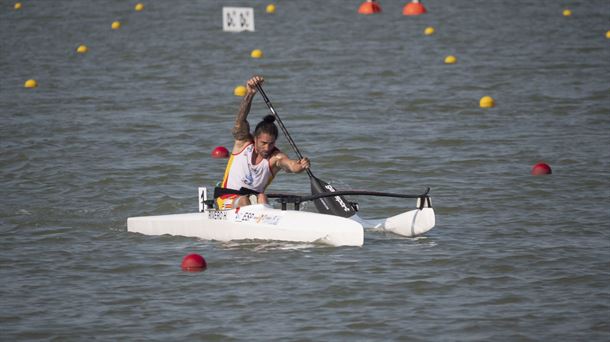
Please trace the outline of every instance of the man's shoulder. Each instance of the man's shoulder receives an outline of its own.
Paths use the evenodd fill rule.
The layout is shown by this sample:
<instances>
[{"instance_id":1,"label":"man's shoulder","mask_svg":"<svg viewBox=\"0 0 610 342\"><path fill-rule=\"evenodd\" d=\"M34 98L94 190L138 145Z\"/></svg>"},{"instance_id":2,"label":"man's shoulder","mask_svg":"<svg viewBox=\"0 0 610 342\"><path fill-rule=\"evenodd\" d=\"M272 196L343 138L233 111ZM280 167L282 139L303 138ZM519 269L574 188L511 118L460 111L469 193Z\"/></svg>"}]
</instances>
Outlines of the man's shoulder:
<instances>
[{"instance_id":1,"label":"man's shoulder","mask_svg":"<svg viewBox=\"0 0 610 342\"><path fill-rule=\"evenodd\" d=\"M253 140L235 140L234 146L233 149L233 154L238 154L244 151L244 149L253 144Z\"/></svg>"},{"instance_id":2,"label":"man's shoulder","mask_svg":"<svg viewBox=\"0 0 610 342\"><path fill-rule=\"evenodd\" d=\"M276 147L271 154L271 158L282 158L286 157L286 153L285 155L281 150Z\"/></svg>"},{"instance_id":3,"label":"man's shoulder","mask_svg":"<svg viewBox=\"0 0 610 342\"><path fill-rule=\"evenodd\" d=\"M288 156L280 150L276 148L271 154L269 158L269 164L275 169L279 169L280 167L278 163L281 159L282 160L289 157Z\"/></svg>"}]
</instances>

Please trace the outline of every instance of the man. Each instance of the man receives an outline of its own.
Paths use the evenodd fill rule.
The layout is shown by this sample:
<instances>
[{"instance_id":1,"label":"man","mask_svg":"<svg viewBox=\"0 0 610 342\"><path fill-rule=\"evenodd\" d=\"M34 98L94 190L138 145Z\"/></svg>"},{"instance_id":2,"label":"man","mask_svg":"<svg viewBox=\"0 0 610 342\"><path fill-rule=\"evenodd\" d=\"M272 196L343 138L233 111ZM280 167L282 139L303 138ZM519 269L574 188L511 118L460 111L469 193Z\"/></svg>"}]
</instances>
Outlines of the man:
<instances>
[{"instance_id":1,"label":"man","mask_svg":"<svg viewBox=\"0 0 610 342\"><path fill-rule=\"evenodd\" d=\"M257 195L224 194L217 198L218 208L223 209L230 209L257 203L268 203L267 197L263 193L277 173L281 170L291 173L301 173L311 165L308 158L296 160L291 159L274 145L278 135L278 130L274 122L276 118L272 115L268 115L256 126L253 135L250 131L250 127L247 119L253 98L257 91L256 86L262 84L264 80L259 76L255 76L247 81L247 91L242 101L232 132L235 141L231 156L227 165L221 187L227 189L238 190L245 188L257 193Z\"/></svg>"}]
</instances>

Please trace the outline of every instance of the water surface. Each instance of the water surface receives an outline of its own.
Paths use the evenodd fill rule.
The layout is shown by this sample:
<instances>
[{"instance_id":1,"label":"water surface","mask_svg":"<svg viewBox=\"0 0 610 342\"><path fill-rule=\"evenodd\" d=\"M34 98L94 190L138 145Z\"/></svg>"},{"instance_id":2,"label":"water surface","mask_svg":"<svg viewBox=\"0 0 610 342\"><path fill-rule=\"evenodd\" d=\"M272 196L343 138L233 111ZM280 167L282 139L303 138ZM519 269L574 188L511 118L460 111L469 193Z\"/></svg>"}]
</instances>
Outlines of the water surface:
<instances>
[{"instance_id":1,"label":"water surface","mask_svg":"<svg viewBox=\"0 0 610 342\"><path fill-rule=\"evenodd\" d=\"M610 235L608 230L610 137L610 45L606 36L610 6L601 0L561 3L549 0L532 2L427 1L428 15L403 18L402 3L383 1L381 15L363 16L356 14L359 3L335 0L322 3L280 1L274 15L265 14L266 2L254 1L256 33L222 33L221 1L147 1L143 12L133 12L133 3L121 1L25 1L17 12L8 1L0 1L0 179L3 195L0 200L0 321L4 340L81 340L91 338L129 340L568 340L607 341L610 337ZM197 186L213 186L221 177L226 161L209 157L213 147L232 144L230 132L239 102L232 89L256 73L266 77L265 90L303 153L311 158L314 174L339 188L416 193L430 186L438 227L416 240L368 231L362 248L256 241L223 243L170 236L150 237L126 232L126 217L196 211ZM362 216L373 218L387 217L414 206L414 202L391 199L359 198ZM280 175L271 186L272 191L307 192L310 185L305 175ZM204 255L210 267L201 274L182 273L179 267L182 257L193 252ZM530 167L541 160L552 165L552 176L530 177ZM263 100L256 96L250 117L254 123L268 113ZM495 98L496 108L479 109L478 100L486 94ZM26 79L37 78L38 89L22 88ZM261 49L265 56L257 60L249 57L252 49ZM85 56L74 53L80 43L90 46ZM459 63L446 66L442 60L452 53ZM286 140L280 137L279 147L294 157ZM427 25L437 28L433 37L422 34ZM119 31L109 29L115 19L124 23ZM565 6L574 10L571 18L561 16Z\"/></svg>"}]
</instances>

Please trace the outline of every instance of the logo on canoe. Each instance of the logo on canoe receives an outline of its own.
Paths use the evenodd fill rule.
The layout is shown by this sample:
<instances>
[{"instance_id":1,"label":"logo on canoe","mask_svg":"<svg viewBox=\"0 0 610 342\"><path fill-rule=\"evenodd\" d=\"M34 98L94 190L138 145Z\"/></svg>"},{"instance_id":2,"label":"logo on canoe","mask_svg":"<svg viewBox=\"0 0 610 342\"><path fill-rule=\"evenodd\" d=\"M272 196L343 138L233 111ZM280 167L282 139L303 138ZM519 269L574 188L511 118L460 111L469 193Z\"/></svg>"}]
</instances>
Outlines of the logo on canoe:
<instances>
[{"instance_id":1,"label":"logo on canoe","mask_svg":"<svg viewBox=\"0 0 610 342\"><path fill-rule=\"evenodd\" d=\"M208 219L215 220L226 220L227 218L227 211L221 210L215 210L211 211L208 211Z\"/></svg>"},{"instance_id":2,"label":"logo on canoe","mask_svg":"<svg viewBox=\"0 0 610 342\"><path fill-rule=\"evenodd\" d=\"M250 222L258 224L262 224L277 225L281 217L277 215L265 214L257 214L250 212L243 212L241 213L236 213L235 222Z\"/></svg>"},{"instance_id":3,"label":"logo on canoe","mask_svg":"<svg viewBox=\"0 0 610 342\"><path fill-rule=\"evenodd\" d=\"M280 218L280 216L263 214L257 217L256 218L256 222L259 223L273 225L277 225L278 222Z\"/></svg>"},{"instance_id":4,"label":"logo on canoe","mask_svg":"<svg viewBox=\"0 0 610 342\"><path fill-rule=\"evenodd\" d=\"M235 218L235 222L247 222L251 221L254 217L255 216L254 213L250 212L236 212Z\"/></svg>"}]
</instances>

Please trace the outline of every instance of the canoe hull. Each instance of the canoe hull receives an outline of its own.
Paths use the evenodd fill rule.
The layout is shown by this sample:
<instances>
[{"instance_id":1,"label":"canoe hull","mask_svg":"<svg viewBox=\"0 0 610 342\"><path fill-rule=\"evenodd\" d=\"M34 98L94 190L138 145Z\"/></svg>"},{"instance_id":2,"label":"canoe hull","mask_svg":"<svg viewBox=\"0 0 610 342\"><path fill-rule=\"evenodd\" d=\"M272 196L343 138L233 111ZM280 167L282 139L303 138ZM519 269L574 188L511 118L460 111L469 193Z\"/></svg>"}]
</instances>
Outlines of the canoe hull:
<instances>
[{"instance_id":1,"label":"canoe hull","mask_svg":"<svg viewBox=\"0 0 610 342\"><path fill-rule=\"evenodd\" d=\"M267 205L259 204L239 208L232 210L207 210L197 213L136 217L128 218L127 224L129 232L135 232L147 235L172 235L194 237L209 240L225 241L254 239L299 242L321 243L336 246L362 246L364 241L364 230L361 224L352 220L340 217L300 211L285 211L273 208Z\"/></svg>"}]
</instances>

